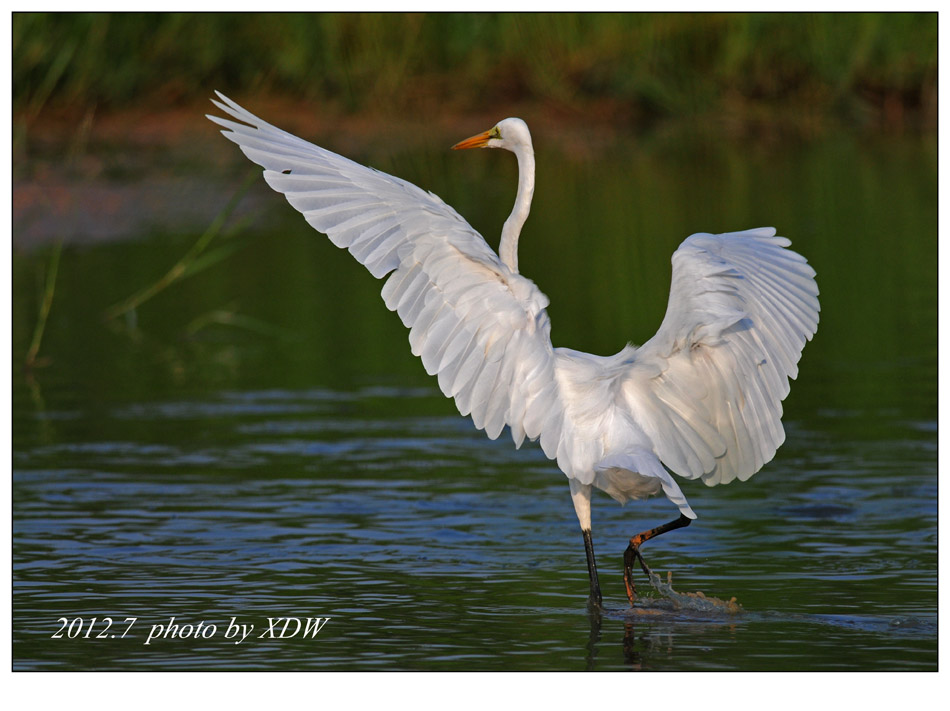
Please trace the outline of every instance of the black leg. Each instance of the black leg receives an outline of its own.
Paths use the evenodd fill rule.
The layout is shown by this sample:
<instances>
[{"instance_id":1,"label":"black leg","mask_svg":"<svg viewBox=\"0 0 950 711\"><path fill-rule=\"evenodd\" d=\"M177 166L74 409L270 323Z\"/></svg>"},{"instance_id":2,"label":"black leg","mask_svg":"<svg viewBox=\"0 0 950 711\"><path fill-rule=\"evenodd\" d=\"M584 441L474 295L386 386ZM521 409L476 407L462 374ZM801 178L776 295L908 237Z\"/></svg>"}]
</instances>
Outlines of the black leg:
<instances>
[{"instance_id":1,"label":"black leg","mask_svg":"<svg viewBox=\"0 0 950 711\"><path fill-rule=\"evenodd\" d=\"M589 603L600 607L602 602L602 596L600 588L593 547L591 533L590 529L585 529L583 532L590 582L590 592Z\"/></svg>"},{"instance_id":2,"label":"black leg","mask_svg":"<svg viewBox=\"0 0 950 711\"><path fill-rule=\"evenodd\" d=\"M629 602L633 606L636 596L636 589L633 580L632 565L635 558L649 578L652 572L646 564L639 550L640 545L646 541L668 531L687 526L691 523L691 519L681 514L678 519L641 533L631 538L629 545L624 554L624 581Z\"/></svg>"}]
</instances>

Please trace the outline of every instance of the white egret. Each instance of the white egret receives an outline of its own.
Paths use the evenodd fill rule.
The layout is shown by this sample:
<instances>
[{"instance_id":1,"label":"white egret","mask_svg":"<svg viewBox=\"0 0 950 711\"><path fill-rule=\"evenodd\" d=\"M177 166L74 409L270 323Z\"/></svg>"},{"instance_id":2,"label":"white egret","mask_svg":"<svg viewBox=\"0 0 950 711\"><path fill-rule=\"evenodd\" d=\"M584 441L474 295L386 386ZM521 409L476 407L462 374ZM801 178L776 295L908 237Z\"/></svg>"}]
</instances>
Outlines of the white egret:
<instances>
[{"instance_id":1,"label":"white egret","mask_svg":"<svg viewBox=\"0 0 950 711\"><path fill-rule=\"evenodd\" d=\"M815 271L771 227L723 234L693 234L673 253L671 290L666 314L656 335L640 347L629 345L613 356L597 356L551 345L546 295L518 271L517 246L534 191L535 163L530 133L524 121L512 117L452 148L504 148L516 154L520 174L515 205L502 230L498 253L453 209L436 196L398 178L365 167L272 126L219 93L214 105L239 122L208 115L251 160L264 168L264 180L338 247L345 248L377 278L389 275L381 292L386 304L408 326L411 349L458 409L494 440L507 424L516 446L533 439L567 476L587 555L591 602L600 606L601 594L591 536L591 492L596 486L621 503L663 493L679 508L679 519L632 537L624 555L624 580L631 605L636 597L631 567L635 559L649 573L638 548L646 539L689 524L696 516L671 473L712 486L749 478L771 459L784 440L782 406L806 341L817 331L819 308Z\"/></svg>"}]
</instances>

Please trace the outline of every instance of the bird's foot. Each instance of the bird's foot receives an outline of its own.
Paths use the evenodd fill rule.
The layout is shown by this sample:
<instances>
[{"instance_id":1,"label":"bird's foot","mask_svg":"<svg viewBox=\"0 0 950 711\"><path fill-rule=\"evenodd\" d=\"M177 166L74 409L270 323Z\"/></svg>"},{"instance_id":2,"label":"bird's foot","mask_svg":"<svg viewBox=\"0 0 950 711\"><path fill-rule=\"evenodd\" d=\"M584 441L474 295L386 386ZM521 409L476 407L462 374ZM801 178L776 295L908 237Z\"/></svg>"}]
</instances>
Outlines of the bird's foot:
<instances>
[{"instance_id":1,"label":"bird's foot","mask_svg":"<svg viewBox=\"0 0 950 711\"><path fill-rule=\"evenodd\" d=\"M636 587L633 578L633 561L637 561L649 580L653 574L652 570L648 566L638 548L643 541L640 533L632 538L624 554L624 582L628 599L631 607L633 607L636 597Z\"/></svg>"},{"instance_id":2,"label":"bird's foot","mask_svg":"<svg viewBox=\"0 0 950 711\"><path fill-rule=\"evenodd\" d=\"M638 562L652 584L654 575L645 562L639 550L641 544L648 540L668 531L690 525L691 519L681 513L678 519L641 533L632 537L624 555L624 578L628 599L632 607L636 597L636 591L632 575L632 566L635 558Z\"/></svg>"},{"instance_id":3,"label":"bird's foot","mask_svg":"<svg viewBox=\"0 0 950 711\"><path fill-rule=\"evenodd\" d=\"M633 547L632 541L624 553L624 569L623 578L627 596L631 607L633 607L636 597L636 587L633 578L632 566L634 558L639 555L639 551Z\"/></svg>"}]
</instances>

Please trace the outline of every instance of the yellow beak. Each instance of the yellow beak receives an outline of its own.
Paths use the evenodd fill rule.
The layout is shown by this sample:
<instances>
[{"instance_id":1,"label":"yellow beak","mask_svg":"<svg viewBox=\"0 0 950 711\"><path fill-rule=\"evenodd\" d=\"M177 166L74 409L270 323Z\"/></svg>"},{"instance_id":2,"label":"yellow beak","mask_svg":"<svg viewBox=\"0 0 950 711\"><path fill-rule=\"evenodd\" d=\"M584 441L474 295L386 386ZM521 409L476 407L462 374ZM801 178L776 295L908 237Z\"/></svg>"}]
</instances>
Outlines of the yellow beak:
<instances>
[{"instance_id":1,"label":"yellow beak","mask_svg":"<svg viewBox=\"0 0 950 711\"><path fill-rule=\"evenodd\" d=\"M488 142L491 137L491 130L488 130L459 142L452 146L453 150L477 148L481 148L486 147Z\"/></svg>"}]
</instances>

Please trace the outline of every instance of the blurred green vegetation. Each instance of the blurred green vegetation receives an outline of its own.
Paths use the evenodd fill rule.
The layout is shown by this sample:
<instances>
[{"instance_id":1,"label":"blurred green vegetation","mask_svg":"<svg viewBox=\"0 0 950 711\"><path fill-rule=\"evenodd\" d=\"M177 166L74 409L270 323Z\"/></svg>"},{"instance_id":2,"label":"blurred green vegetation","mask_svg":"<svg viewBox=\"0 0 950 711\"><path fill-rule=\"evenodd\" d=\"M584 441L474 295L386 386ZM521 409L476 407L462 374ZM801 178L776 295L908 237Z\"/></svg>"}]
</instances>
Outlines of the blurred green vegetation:
<instances>
[{"instance_id":1,"label":"blurred green vegetation","mask_svg":"<svg viewBox=\"0 0 950 711\"><path fill-rule=\"evenodd\" d=\"M433 106L470 110L501 103L538 100L555 111L595 113L607 119L649 121L722 112L739 120L773 117L878 125L911 123L935 130L937 97L937 13L570 14L86 14L15 13L12 22L13 110L29 120L47 106L84 111L146 103L167 105L205 99L212 88L243 93L272 93L337 104L341 110L374 112Z\"/></svg>"}]
</instances>

